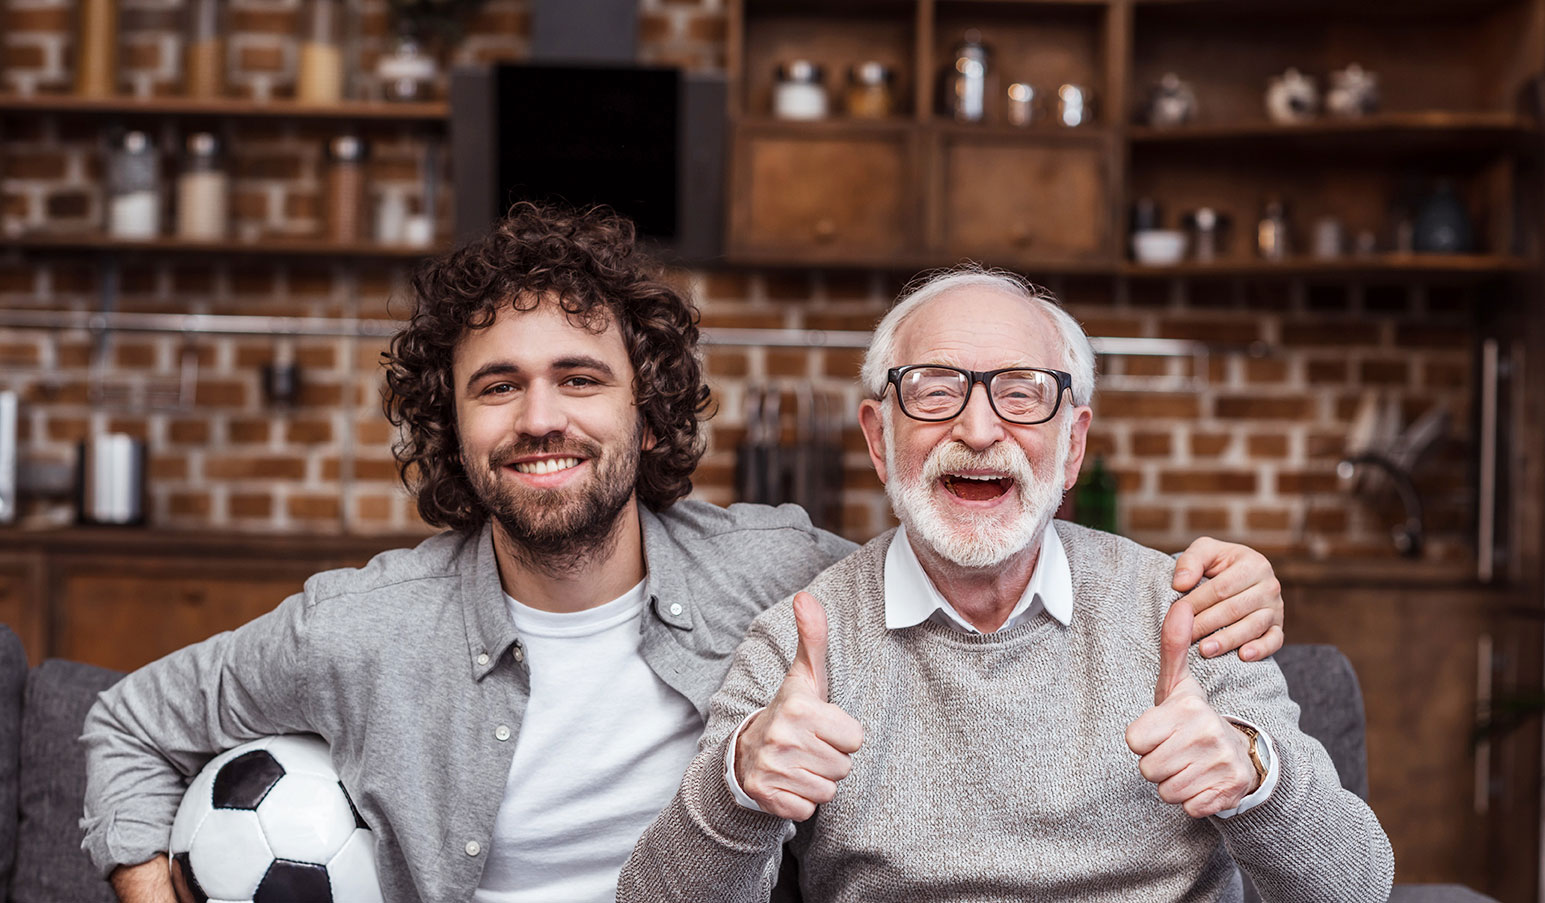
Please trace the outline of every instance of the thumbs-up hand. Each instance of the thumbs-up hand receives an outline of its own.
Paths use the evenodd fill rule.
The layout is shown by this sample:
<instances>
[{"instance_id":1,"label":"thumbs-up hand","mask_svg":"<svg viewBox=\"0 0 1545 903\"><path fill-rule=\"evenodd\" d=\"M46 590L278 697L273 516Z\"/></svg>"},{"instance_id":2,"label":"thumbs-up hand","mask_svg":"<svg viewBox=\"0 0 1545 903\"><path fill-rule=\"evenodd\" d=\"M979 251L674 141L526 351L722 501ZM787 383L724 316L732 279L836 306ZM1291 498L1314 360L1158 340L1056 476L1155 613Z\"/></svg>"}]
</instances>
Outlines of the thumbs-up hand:
<instances>
[{"instance_id":1,"label":"thumbs-up hand","mask_svg":"<svg viewBox=\"0 0 1545 903\"><path fill-rule=\"evenodd\" d=\"M773 701L750 721L740 734L735 750L735 776L742 789L767 813L801 822L813 816L816 806L833 799L837 783L851 771L851 755L862 746L862 725L840 708L829 703L826 671L827 621L822 603L803 591L792 600L799 640L795 657Z\"/></svg>"},{"instance_id":2,"label":"thumbs-up hand","mask_svg":"<svg viewBox=\"0 0 1545 903\"><path fill-rule=\"evenodd\" d=\"M1189 672L1187 654L1191 640L1194 615L1190 603L1182 599L1171 606L1161 629L1160 669L1154 696L1155 705L1127 727L1125 738L1130 749L1140 757L1139 768L1144 778L1158 786L1159 797L1168 803L1181 805L1189 815L1199 818L1232 808L1259 785L1259 776L1250 758L1246 737L1217 714L1208 702L1205 692Z\"/></svg>"}]
</instances>

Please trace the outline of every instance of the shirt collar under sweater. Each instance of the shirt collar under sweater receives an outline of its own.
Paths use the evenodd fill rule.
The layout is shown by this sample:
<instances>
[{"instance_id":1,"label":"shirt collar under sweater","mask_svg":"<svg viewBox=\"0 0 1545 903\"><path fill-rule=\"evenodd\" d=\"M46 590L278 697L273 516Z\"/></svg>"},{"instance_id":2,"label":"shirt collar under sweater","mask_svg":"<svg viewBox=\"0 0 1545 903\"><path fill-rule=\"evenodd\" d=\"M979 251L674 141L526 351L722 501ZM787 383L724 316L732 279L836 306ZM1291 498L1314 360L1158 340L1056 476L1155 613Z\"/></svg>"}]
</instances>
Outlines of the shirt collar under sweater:
<instances>
[{"instance_id":1,"label":"shirt collar under sweater","mask_svg":"<svg viewBox=\"0 0 1545 903\"><path fill-rule=\"evenodd\" d=\"M911 546L904 526L898 528L886 554L884 570L885 620L887 629L908 628L930 619L968 633L981 632L964 619L937 589L922 567ZM1051 521L1045 529L1036 565L1024 593L998 632L1010 629L1024 622L1042 608L1064 626L1070 624L1073 602L1072 575L1065 549Z\"/></svg>"}]
</instances>

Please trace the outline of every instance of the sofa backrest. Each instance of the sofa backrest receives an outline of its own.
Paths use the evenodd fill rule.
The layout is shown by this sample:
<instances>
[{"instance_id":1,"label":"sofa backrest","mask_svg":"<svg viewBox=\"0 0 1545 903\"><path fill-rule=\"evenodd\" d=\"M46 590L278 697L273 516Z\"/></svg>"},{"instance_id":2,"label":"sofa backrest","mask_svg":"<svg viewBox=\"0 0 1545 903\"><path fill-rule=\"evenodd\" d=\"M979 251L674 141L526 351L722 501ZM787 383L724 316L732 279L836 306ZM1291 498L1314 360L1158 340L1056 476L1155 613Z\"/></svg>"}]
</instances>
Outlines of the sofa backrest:
<instances>
[{"instance_id":1,"label":"sofa backrest","mask_svg":"<svg viewBox=\"0 0 1545 903\"><path fill-rule=\"evenodd\" d=\"M94 666L55 659L46 661L27 673L20 732L19 805L15 866L9 887L10 903L114 903L116 897L81 848L82 835L80 827L85 787L85 753L79 739L85 717L98 693L116 683L123 674Z\"/></svg>"},{"instance_id":2,"label":"sofa backrest","mask_svg":"<svg viewBox=\"0 0 1545 903\"><path fill-rule=\"evenodd\" d=\"M1321 743L1328 750L1344 788L1353 792L1366 801L1368 794L1364 706L1359 683L1351 664L1337 648L1331 645L1291 644L1283 647L1274 657L1284 675L1290 696L1300 708L1300 728Z\"/></svg>"},{"instance_id":3,"label":"sofa backrest","mask_svg":"<svg viewBox=\"0 0 1545 903\"><path fill-rule=\"evenodd\" d=\"M0 624L0 900L4 899L14 870L18 815L20 737L23 700L28 663L25 651L19 637L7 626Z\"/></svg>"}]
</instances>

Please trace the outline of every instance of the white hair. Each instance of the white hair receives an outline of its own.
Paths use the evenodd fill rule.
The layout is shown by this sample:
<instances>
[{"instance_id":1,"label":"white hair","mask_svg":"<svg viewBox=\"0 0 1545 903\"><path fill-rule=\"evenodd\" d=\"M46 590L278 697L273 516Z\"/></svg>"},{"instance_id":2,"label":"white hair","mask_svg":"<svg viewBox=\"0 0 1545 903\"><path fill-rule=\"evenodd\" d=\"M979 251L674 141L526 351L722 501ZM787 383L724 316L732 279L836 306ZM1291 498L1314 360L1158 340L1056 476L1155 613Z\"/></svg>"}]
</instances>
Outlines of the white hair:
<instances>
[{"instance_id":1,"label":"white hair","mask_svg":"<svg viewBox=\"0 0 1545 903\"><path fill-rule=\"evenodd\" d=\"M1008 271L969 264L925 274L921 282L914 280L875 329L861 368L861 382L874 398L882 397L887 384L887 370L903 363L896 361L896 333L907 318L927 303L953 291L971 287L992 289L1023 300L1042 311L1050 318L1061 338L1063 368L1072 375L1071 399L1075 405L1088 405L1093 394L1095 379L1095 354L1081 326L1057 301L1051 293Z\"/></svg>"}]
</instances>

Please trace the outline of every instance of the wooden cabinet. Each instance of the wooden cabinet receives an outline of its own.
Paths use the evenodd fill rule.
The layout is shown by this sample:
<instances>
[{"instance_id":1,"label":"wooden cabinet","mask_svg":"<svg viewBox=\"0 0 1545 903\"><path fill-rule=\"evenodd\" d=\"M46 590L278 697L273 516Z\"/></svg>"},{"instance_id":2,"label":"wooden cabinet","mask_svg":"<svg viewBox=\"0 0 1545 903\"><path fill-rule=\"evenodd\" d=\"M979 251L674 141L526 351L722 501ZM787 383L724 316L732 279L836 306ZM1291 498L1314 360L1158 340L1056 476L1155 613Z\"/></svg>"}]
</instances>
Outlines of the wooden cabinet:
<instances>
[{"instance_id":1,"label":"wooden cabinet","mask_svg":"<svg viewBox=\"0 0 1545 903\"><path fill-rule=\"evenodd\" d=\"M253 620L301 589L309 575L331 568L362 565L379 550L415 545L418 537L277 537L193 534L101 529L74 529L55 533L3 532L0 542L17 551L0 556L0 621L12 626L22 638L34 664L46 657L68 658L118 670L132 670L177 649Z\"/></svg>"},{"instance_id":2,"label":"wooden cabinet","mask_svg":"<svg viewBox=\"0 0 1545 903\"><path fill-rule=\"evenodd\" d=\"M1540 252L1527 160L1540 143L1535 82L1545 58L1545 0L1431 0L1353 4L1275 0L835 0L740 0L729 7L731 170L728 249L731 262L878 266L899 269L951 264L967 257L1028 272L1106 272L1114 275L1341 274L1375 270L1507 278ZM1378 113L1353 120L1322 114L1306 124L1281 125L1267 119L1264 99L1269 80L1292 66L1314 77L1324 93L1331 73L1355 62L1378 75L1382 100ZM1163 228L1182 229L1188 213L1206 206L1228 218L1216 259L1158 267L1128 262L1127 209L1140 198L1159 203ZM1473 220L1475 243L1467 254L1412 255L1403 236L1440 184L1451 185ZM940 113L941 82L968 30L992 49L984 117L961 124ZM775 119L777 66L801 58L823 66L831 113L815 123ZM850 66L873 60L893 69L894 114L883 120L856 119L843 105ZM1192 85L1199 105L1195 121L1173 128L1149 128L1141 107L1168 72ZM1289 260L1256 267L1255 227L1270 199L1286 203L1291 237ZM1095 101L1092 121L1070 129L1058 122L1056 94L1063 84L1089 89ZM1312 230L1325 218L1338 221L1346 250L1340 259L1310 255ZM1035 88L1035 119L1027 125L1010 125L1008 88L1018 82ZM883 236L870 231L885 214L900 217ZM1350 254L1359 236L1374 249Z\"/></svg>"},{"instance_id":3,"label":"wooden cabinet","mask_svg":"<svg viewBox=\"0 0 1545 903\"><path fill-rule=\"evenodd\" d=\"M1541 617L1513 606L1510 594L1472 587L1399 588L1399 586L1290 586L1285 590L1291 642L1336 644L1356 668L1365 699L1370 802L1391 840L1399 882L1463 883L1506 901L1535 900L1535 864L1539 832L1540 755L1538 722L1478 746L1475 741L1477 714L1487 702L1539 690Z\"/></svg>"}]
</instances>

